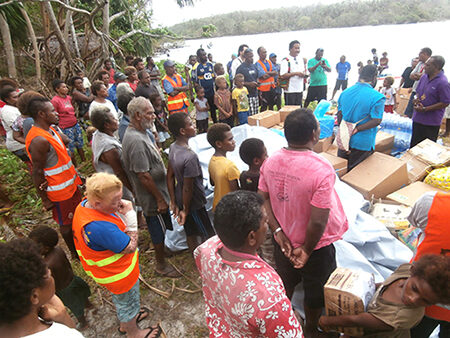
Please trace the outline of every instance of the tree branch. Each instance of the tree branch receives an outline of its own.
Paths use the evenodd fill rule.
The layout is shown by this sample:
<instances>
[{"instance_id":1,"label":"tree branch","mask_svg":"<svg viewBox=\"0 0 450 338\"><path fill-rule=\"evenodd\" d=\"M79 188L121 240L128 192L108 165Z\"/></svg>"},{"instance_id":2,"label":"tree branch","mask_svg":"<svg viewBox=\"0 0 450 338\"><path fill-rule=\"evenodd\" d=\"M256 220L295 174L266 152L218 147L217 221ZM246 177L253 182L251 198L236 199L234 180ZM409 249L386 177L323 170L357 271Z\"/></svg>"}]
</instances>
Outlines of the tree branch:
<instances>
[{"instance_id":1,"label":"tree branch","mask_svg":"<svg viewBox=\"0 0 450 338\"><path fill-rule=\"evenodd\" d=\"M110 23L117 19L118 18L122 16L127 12L125 10L117 13L116 13L110 17L109 21Z\"/></svg>"},{"instance_id":2,"label":"tree branch","mask_svg":"<svg viewBox=\"0 0 450 338\"><path fill-rule=\"evenodd\" d=\"M169 35L165 35L153 34L139 29L135 29L123 35L117 40L119 43L128 38L134 35L139 34L145 35L145 36L157 38L164 37L173 39L177 39L177 37L174 37Z\"/></svg>"}]
</instances>

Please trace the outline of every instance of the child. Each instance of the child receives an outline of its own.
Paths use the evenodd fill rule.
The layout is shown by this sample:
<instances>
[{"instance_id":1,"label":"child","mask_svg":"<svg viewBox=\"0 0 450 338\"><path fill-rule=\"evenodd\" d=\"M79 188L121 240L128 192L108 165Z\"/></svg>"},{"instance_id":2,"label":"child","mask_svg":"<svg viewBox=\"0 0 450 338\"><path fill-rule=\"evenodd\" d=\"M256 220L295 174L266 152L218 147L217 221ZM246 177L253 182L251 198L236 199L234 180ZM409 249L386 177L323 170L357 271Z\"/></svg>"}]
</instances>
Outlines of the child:
<instances>
[{"instance_id":1,"label":"child","mask_svg":"<svg viewBox=\"0 0 450 338\"><path fill-rule=\"evenodd\" d=\"M383 51L382 56L380 59L380 64L378 68L379 72L380 75L384 70L389 68L388 64L389 60L387 57L388 53Z\"/></svg>"},{"instance_id":2,"label":"child","mask_svg":"<svg viewBox=\"0 0 450 338\"><path fill-rule=\"evenodd\" d=\"M150 100L154 108L156 117L155 122L156 131L157 131L159 139L158 143L158 147L162 149L163 145L166 140L170 139L170 134L168 133L167 118L167 113L164 106L161 96L158 94L150 96Z\"/></svg>"},{"instance_id":3,"label":"child","mask_svg":"<svg viewBox=\"0 0 450 338\"><path fill-rule=\"evenodd\" d=\"M239 185L238 181L240 176L239 170L233 162L226 158L226 153L235 150L235 142L229 125L222 123L217 123L210 127L207 133L207 140L215 150L215 152L211 158L208 168L210 177L210 181L214 188L213 211L222 197L228 193L239 189Z\"/></svg>"},{"instance_id":4,"label":"child","mask_svg":"<svg viewBox=\"0 0 450 338\"><path fill-rule=\"evenodd\" d=\"M244 163L246 163L249 167L249 171L243 171L240 176L240 183L241 189L246 190L257 192L258 188L259 179L260 173L260 169L264 161L267 157L267 151L263 141L259 139L255 138L249 138L244 141L241 145L239 150L239 154Z\"/></svg>"},{"instance_id":5,"label":"child","mask_svg":"<svg viewBox=\"0 0 450 338\"><path fill-rule=\"evenodd\" d=\"M209 105L206 98L205 97L205 91L202 87L198 87L196 91L197 93L197 97L194 101L194 103L196 110L196 125L198 130L198 134L207 132L208 128L208 121L209 115L208 113L210 109Z\"/></svg>"},{"instance_id":6,"label":"child","mask_svg":"<svg viewBox=\"0 0 450 338\"><path fill-rule=\"evenodd\" d=\"M388 113L392 113L395 111L393 110L397 108L396 96L396 92L394 88L392 86L394 82L394 78L389 76L384 79L383 85L382 89L381 86L379 90L386 98L384 111Z\"/></svg>"},{"instance_id":7,"label":"child","mask_svg":"<svg viewBox=\"0 0 450 338\"><path fill-rule=\"evenodd\" d=\"M227 84L225 76L221 76L216 78L215 82L218 89L214 96L214 102L219 111L219 122L228 124L230 127L234 127L234 120L233 111L231 103L231 93L227 88Z\"/></svg>"},{"instance_id":8,"label":"child","mask_svg":"<svg viewBox=\"0 0 450 338\"><path fill-rule=\"evenodd\" d=\"M239 125L245 124L248 122L249 110L248 89L244 85L244 75L239 73L240 74L236 74L234 82L235 83L235 87L232 92L233 107L238 117Z\"/></svg>"},{"instance_id":9,"label":"child","mask_svg":"<svg viewBox=\"0 0 450 338\"><path fill-rule=\"evenodd\" d=\"M365 336L385 338L394 337L409 337L409 330L420 322L424 315L425 307L437 303L450 304L450 256L438 255L425 255L413 264L403 264L379 286L368 306L367 312L356 315L322 316L319 321L319 325L327 331L337 326L346 327L361 327L365 329Z\"/></svg>"},{"instance_id":10,"label":"child","mask_svg":"<svg viewBox=\"0 0 450 338\"><path fill-rule=\"evenodd\" d=\"M214 66L214 72L217 78L219 76L223 76L225 75L225 71L223 65L220 63L215 63Z\"/></svg>"},{"instance_id":11,"label":"child","mask_svg":"<svg viewBox=\"0 0 450 338\"><path fill-rule=\"evenodd\" d=\"M38 244L42 255L55 281L55 290L57 295L76 317L82 328L88 327L84 313L85 307L93 307L88 298L91 294L88 284L82 279L74 274L71 266L63 250L57 245L58 241L58 235L55 230L47 226L38 226L29 234L29 238Z\"/></svg>"},{"instance_id":12,"label":"child","mask_svg":"<svg viewBox=\"0 0 450 338\"><path fill-rule=\"evenodd\" d=\"M198 235L204 241L215 234L205 207L206 203L205 193L203 183L203 174L197 154L189 148L188 142L190 138L195 137L195 129L189 116L184 113L174 113L169 117L168 124L169 129L176 141L170 145L167 178L167 185L171 201L170 205L174 215L178 217L179 224L183 226L186 233L188 246L192 254L199 244L198 239Z\"/></svg>"}]
</instances>

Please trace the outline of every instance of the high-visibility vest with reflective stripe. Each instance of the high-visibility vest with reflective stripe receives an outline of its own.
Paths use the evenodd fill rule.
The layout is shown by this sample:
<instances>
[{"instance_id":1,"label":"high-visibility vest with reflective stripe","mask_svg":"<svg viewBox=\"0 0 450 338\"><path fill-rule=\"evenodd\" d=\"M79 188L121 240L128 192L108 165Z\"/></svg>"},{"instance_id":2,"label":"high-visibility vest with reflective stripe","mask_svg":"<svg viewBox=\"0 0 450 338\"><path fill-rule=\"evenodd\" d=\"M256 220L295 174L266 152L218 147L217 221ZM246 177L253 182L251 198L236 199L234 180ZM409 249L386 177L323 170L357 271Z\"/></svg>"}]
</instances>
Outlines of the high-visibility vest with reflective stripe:
<instances>
[{"instance_id":1,"label":"high-visibility vest with reflective stripe","mask_svg":"<svg viewBox=\"0 0 450 338\"><path fill-rule=\"evenodd\" d=\"M259 80L260 82L260 86L257 88L261 91L264 92L269 91L273 88L275 88L275 82L274 77L270 77L265 80ZM271 72L273 69L272 62L269 60L267 60L267 61L269 65L269 69L267 69L266 65L260 60L258 60L258 62L266 73L269 72Z\"/></svg>"},{"instance_id":2,"label":"high-visibility vest with reflective stripe","mask_svg":"<svg viewBox=\"0 0 450 338\"><path fill-rule=\"evenodd\" d=\"M184 105L189 106L189 101L187 98L186 94L184 92L180 92L180 93L174 96L172 96L168 95L168 101L167 99L168 108L169 112L171 112L182 109ZM174 89L175 89L182 86L182 80L181 76L175 73L174 76L176 80L176 81L170 77L166 75L163 79L163 81L166 80L171 84Z\"/></svg>"},{"instance_id":3,"label":"high-visibility vest with reflective stripe","mask_svg":"<svg viewBox=\"0 0 450 338\"><path fill-rule=\"evenodd\" d=\"M82 265L86 273L97 283L105 287L114 294L121 294L130 290L134 285L139 277L139 266L138 251L129 254L115 253L111 250L97 251L92 249L86 244L88 240L84 235L84 227L88 224L94 221L105 221L117 225L120 230L124 232L126 227L120 217L115 214L113 215L103 213L94 209L88 208L82 205L85 202L81 202L76 209L73 220L72 227L75 246Z\"/></svg>"},{"instance_id":4,"label":"high-visibility vest with reflective stripe","mask_svg":"<svg viewBox=\"0 0 450 338\"><path fill-rule=\"evenodd\" d=\"M44 175L47 181L48 185L46 192L48 197L51 201L57 202L67 200L71 198L77 189L77 185L81 185L82 183L72 163L69 155L62 139L56 130L51 127L50 128L59 140L59 142L51 134L51 133L39 127L33 126L27 134L25 145L29 158L33 161L29 150L29 146L34 138L40 136L45 138L55 150L58 160L54 166L44 169Z\"/></svg>"},{"instance_id":5,"label":"high-visibility vest with reflective stripe","mask_svg":"<svg viewBox=\"0 0 450 338\"><path fill-rule=\"evenodd\" d=\"M422 256L427 254L450 255L450 194L442 193L436 193L429 211L428 214L428 222L424 231L425 237L418 247L413 261L417 261ZM427 316L440 320L450 322L450 310L436 305L427 307L426 308L425 312Z\"/></svg>"}]
</instances>

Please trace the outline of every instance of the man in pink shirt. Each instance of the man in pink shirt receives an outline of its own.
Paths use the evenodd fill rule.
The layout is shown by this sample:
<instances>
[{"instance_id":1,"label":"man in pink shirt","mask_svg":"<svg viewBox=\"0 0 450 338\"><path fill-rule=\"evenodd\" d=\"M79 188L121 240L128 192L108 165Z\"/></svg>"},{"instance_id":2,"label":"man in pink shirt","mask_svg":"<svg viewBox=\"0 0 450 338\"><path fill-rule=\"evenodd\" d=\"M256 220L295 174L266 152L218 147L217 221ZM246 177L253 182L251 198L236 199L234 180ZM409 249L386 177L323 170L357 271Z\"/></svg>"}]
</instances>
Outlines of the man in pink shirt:
<instances>
[{"instance_id":1,"label":"man in pink shirt","mask_svg":"<svg viewBox=\"0 0 450 338\"><path fill-rule=\"evenodd\" d=\"M285 123L285 135L289 146L276 152L266 160L260 170L259 193L264 197L269 219L269 224L275 239L275 259L277 270L283 281L288 297L292 297L295 286L303 280L305 295L304 303L306 322L304 329L306 338L319 336L317 325L324 305L323 286L336 267L334 242L340 239L348 228L348 222L339 198L334 188L336 175L334 169L328 161L311 150L319 140L320 125L310 109L298 109L287 116Z\"/></svg>"}]
</instances>

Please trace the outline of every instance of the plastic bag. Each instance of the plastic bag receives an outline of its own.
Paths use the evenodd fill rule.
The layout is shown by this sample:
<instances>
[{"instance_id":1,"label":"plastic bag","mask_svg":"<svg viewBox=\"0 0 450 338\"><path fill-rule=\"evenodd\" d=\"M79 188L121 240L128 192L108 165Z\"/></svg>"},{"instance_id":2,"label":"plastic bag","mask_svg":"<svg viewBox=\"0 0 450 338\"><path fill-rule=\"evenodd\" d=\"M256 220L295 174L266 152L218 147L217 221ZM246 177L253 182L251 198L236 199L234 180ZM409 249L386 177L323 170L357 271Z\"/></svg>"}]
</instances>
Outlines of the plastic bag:
<instances>
[{"instance_id":1,"label":"plastic bag","mask_svg":"<svg viewBox=\"0 0 450 338\"><path fill-rule=\"evenodd\" d=\"M430 185L441 189L446 191L450 191L450 167L446 167L444 168L440 168L432 170L425 179L424 182Z\"/></svg>"}]
</instances>

